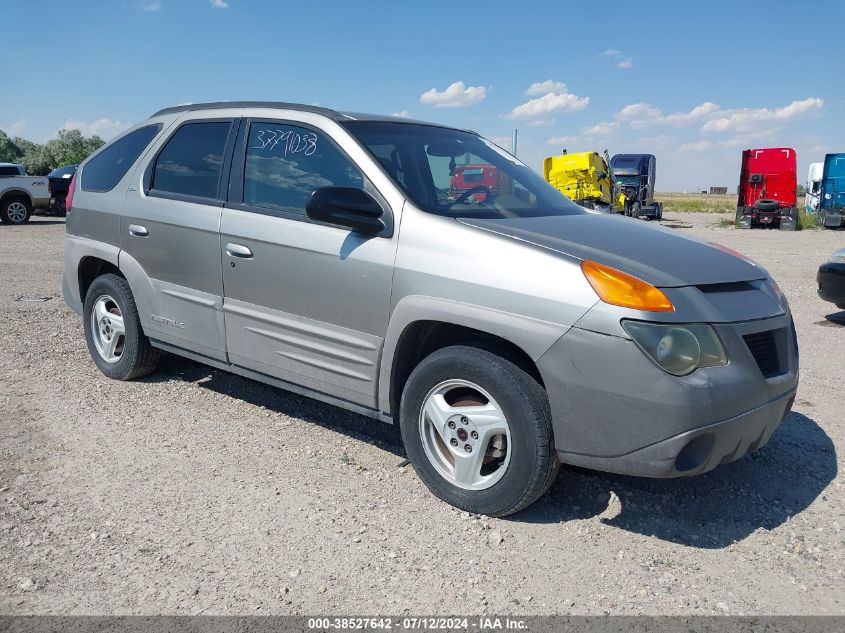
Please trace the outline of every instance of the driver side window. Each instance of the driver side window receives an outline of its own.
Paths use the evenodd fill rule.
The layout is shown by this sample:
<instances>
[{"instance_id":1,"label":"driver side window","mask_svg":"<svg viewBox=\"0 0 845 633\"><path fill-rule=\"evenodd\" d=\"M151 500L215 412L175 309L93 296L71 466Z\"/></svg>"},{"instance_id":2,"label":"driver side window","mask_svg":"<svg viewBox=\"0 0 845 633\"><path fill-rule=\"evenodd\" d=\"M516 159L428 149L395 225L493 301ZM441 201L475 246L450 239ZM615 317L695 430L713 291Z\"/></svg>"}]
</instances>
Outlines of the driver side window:
<instances>
[{"instance_id":1,"label":"driver side window","mask_svg":"<svg viewBox=\"0 0 845 633\"><path fill-rule=\"evenodd\" d=\"M358 168L323 134L311 129L278 122L253 122L250 127L247 145L244 178L243 202L248 205L305 215L305 206L312 192L317 189L332 186L364 189L364 177Z\"/></svg>"}]
</instances>

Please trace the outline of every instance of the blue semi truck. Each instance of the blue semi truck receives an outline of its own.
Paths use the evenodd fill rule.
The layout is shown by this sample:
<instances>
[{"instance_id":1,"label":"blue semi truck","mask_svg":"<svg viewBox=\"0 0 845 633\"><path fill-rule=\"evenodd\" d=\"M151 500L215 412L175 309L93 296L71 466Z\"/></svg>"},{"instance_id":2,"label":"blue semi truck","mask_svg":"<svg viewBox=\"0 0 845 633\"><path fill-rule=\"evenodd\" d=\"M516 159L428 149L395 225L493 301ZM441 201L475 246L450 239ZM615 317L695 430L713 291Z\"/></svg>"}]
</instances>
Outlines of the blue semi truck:
<instances>
[{"instance_id":1,"label":"blue semi truck","mask_svg":"<svg viewBox=\"0 0 845 633\"><path fill-rule=\"evenodd\" d=\"M824 162L818 211L819 223L826 228L832 228L845 226L845 153L826 154Z\"/></svg>"}]
</instances>

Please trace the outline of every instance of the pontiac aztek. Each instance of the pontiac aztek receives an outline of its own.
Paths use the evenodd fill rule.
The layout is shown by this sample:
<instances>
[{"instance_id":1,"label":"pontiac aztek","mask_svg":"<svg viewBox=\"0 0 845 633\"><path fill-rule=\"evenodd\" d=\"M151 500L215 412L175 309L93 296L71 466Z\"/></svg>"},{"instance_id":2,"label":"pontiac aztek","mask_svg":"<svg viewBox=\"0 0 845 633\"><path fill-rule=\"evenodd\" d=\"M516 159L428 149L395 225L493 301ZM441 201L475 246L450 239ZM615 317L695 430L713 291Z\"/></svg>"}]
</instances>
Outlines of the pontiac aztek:
<instances>
[{"instance_id":1,"label":"pontiac aztek","mask_svg":"<svg viewBox=\"0 0 845 633\"><path fill-rule=\"evenodd\" d=\"M509 153L473 132L405 119L338 112L323 108L281 103L233 102L187 105L162 110L100 149L80 166L69 191L63 286L67 303L81 315L88 347L96 365L108 377L128 381L151 373L162 350L398 425L409 460L431 492L459 508L496 517L513 513L536 501L553 483L561 463L648 477L678 477L705 472L763 446L790 410L798 382L798 349L788 302L764 269L731 250L623 217L586 213ZM458 192L450 184L463 165L490 165L498 174L495 188L483 183Z\"/></svg>"}]
</instances>

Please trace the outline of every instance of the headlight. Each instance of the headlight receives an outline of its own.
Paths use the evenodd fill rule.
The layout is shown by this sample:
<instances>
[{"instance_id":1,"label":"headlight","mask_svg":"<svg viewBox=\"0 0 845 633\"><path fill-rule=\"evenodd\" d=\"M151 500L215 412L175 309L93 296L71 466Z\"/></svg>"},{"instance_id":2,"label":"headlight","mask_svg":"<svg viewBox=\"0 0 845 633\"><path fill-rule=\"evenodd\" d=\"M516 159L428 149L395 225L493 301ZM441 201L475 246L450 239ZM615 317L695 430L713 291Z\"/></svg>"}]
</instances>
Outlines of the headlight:
<instances>
[{"instance_id":1,"label":"headlight","mask_svg":"<svg viewBox=\"0 0 845 633\"><path fill-rule=\"evenodd\" d=\"M711 326L704 324L661 324L624 320L621 324L641 350L666 372L678 376L684 376L701 367L725 365L727 361L723 346Z\"/></svg>"}]
</instances>

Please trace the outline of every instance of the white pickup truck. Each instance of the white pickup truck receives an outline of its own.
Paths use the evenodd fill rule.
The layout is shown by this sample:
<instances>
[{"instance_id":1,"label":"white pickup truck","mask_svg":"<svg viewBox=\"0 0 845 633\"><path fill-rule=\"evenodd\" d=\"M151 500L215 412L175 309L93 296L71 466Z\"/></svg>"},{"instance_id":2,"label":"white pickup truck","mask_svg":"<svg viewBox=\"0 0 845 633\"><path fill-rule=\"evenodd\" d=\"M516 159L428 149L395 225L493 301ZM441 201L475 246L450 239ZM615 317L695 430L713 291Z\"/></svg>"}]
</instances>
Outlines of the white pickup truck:
<instances>
[{"instance_id":1,"label":"white pickup truck","mask_svg":"<svg viewBox=\"0 0 845 633\"><path fill-rule=\"evenodd\" d=\"M7 224L23 224L29 221L33 209L48 209L50 201L49 183L48 178L28 176L22 165L7 163L0 163L0 222Z\"/></svg>"}]
</instances>

